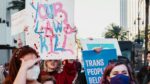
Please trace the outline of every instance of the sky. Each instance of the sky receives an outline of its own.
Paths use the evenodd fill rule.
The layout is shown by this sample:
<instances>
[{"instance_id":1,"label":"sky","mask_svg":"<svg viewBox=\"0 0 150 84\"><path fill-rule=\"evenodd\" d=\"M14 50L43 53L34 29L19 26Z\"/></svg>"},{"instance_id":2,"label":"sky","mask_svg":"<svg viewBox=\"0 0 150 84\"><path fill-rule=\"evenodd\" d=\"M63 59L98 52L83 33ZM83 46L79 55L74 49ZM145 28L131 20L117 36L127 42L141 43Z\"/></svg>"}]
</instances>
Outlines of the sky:
<instances>
[{"instance_id":1,"label":"sky","mask_svg":"<svg viewBox=\"0 0 150 84\"><path fill-rule=\"evenodd\" d=\"M118 25L120 24L120 0L75 0L75 24L78 29L78 37L81 38L102 38L104 35L105 30L106 32L106 27L112 23L114 23Z\"/></svg>"}]
</instances>

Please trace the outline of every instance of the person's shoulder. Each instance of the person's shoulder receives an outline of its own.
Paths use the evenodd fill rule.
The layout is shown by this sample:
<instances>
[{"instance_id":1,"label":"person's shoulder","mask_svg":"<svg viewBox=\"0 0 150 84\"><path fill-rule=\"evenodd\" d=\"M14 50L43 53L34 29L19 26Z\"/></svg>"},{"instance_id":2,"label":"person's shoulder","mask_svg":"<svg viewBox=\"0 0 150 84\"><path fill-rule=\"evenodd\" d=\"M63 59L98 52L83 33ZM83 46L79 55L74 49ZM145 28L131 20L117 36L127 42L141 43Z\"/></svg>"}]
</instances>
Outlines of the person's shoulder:
<instances>
[{"instance_id":1,"label":"person's shoulder","mask_svg":"<svg viewBox=\"0 0 150 84\"><path fill-rule=\"evenodd\" d=\"M144 66L140 69L143 70L147 70L148 66Z\"/></svg>"},{"instance_id":2,"label":"person's shoulder","mask_svg":"<svg viewBox=\"0 0 150 84\"><path fill-rule=\"evenodd\" d=\"M146 74L147 72L147 66L143 66L139 71L139 75L141 73L145 74L144 73Z\"/></svg>"}]
</instances>

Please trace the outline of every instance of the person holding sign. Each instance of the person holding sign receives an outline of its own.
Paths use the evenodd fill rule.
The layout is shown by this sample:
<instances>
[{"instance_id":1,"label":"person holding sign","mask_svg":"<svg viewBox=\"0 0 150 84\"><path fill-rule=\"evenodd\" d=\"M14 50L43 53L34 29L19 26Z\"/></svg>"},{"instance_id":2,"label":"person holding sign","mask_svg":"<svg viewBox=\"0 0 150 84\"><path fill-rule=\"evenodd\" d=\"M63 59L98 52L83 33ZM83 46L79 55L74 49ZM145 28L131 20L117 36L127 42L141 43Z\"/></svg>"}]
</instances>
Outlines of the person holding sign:
<instances>
[{"instance_id":1,"label":"person holding sign","mask_svg":"<svg viewBox=\"0 0 150 84\"><path fill-rule=\"evenodd\" d=\"M72 61L74 60L69 60L65 61L63 68L62 67L61 61L59 60L48 60L44 61L44 68L41 72L40 77L40 79L44 79L43 78L48 75L50 76L54 76L54 77L56 80L56 84L72 84L73 81L75 77L77 72L76 67L76 62Z\"/></svg>"},{"instance_id":2,"label":"person holding sign","mask_svg":"<svg viewBox=\"0 0 150 84\"><path fill-rule=\"evenodd\" d=\"M40 73L40 68L39 63L40 59L37 57L39 57L36 51L32 48L28 46L24 46L20 48L19 48L14 52L9 64L9 73L4 82L4 84L32 84L30 83L35 84L40 84L37 80Z\"/></svg>"},{"instance_id":3,"label":"person holding sign","mask_svg":"<svg viewBox=\"0 0 150 84\"><path fill-rule=\"evenodd\" d=\"M139 84L150 84L150 52L149 50L146 54L147 56L147 60L146 58L147 62L147 65L142 67L137 75L137 77Z\"/></svg>"},{"instance_id":4,"label":"person holding sign","mask_svg":"<svg viewBox=\"0 0 150 84\"><path fill-rule=\"evenodd\" d=\"M111 60L113 61L110 61L109 65L105 68L104 73L102 77L101 82L100 84L135 84L133 77L129 68L125 63L121 62L116 60L117 61L114 60L115 61Z\"/></svg>"}]
</instances>

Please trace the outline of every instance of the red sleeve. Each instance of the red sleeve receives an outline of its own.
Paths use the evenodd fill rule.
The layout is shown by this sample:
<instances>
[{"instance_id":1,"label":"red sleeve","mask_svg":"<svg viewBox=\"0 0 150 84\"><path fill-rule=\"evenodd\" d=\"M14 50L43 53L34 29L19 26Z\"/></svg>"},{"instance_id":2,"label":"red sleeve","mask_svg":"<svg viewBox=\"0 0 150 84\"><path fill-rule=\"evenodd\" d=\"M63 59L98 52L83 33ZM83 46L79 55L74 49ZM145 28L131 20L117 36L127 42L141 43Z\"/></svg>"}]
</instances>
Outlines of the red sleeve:
<instances>
[{"instance_id":1,"label":"red sleeve","mask_svg":"<svg viewBox=\"0 0 150 84\"><path fill-rule=\"evenodd\" d=\"M69 64L66 60L66 64L64 65L63 72L65 76L68 83L68 84L72 84L72 82L74 79L76 75L77 71L76 66L76 62L70 63Z\"/></svg>"},{"instance_id":2,"label":"red sleeve","mask_svg":"<svg viewBox=\"0 0 150 84\"><path fill-rule=\"evenodd\" d=\"M42 71L41 70L40 75L47 75L48 73L44 71Z\"/></svg>"},{"instance_id":3,"label":"red sleeve","mask_svg":"<svg viewBox=\"0 0 150 84\"><path fill-rule=\"evenodd\" d=\"M77 71L76 66L76 62L70 63L69 64L67 60L66 63L64 66L63 71L67 73L69 75L75 75Z\"/></svg>"}]
</instances>

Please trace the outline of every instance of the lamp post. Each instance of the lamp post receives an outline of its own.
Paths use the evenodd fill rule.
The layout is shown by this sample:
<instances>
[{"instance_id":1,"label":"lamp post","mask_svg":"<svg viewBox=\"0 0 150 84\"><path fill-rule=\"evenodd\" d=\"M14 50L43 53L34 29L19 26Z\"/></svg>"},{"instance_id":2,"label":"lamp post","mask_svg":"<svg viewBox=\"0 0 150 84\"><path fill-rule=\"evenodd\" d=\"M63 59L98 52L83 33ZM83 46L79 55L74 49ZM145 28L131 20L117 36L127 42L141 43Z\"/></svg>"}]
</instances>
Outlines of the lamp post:
<instances>
[{"instance_id":1,"label":"lamp post","mask_svg":"<svg viewBox=\"0 0 150 84\"><path fill-rule=\"evenodd\" d=\"M129 40L130 35L130 32L128 31L126 31L128 36L128 42L130 39Z\"/></svg>"},{"instance_id":2,"label":"lamp post","mask_svg":"<svg viewBox=\"0 0 150 84\"><path fill-rule=\"evenodd\" d=\"M137 41L140 45L141 38L140 40L140 19L141 21L140 14L140 4L143 2L140 0L138 0L138 16L134 23L135 24L136 24L136 20L137 20L137 24L138 28L137 26L138 30L138 37Z\"/></svg>"},{"instance_id":3,"label":"lamp post","mask_svg":"<svg viewBox=\"0 0 150 84\"><path fill-rule=\"evenodd\" d=\"M138 19L137 17L138 23L138 40L140 43L140 22L141 18L140 17L140 12L138 12Z\"/></svg>"},{"instance_id":4,"label":"lamp post","mask_svg":"<svg viewBox=\"0 0 150 84\"><path fill-rule=\"evenodd\" d=\"M140 14L140 0L138 0L138 19L137 17L138 23L138 41L140 44L140 19L141 21Z\"/></svg>"},{"instance_id":5,"label":"lamp post","mask_svg":"<svg viewBox=\"0 0 150 84\"><path fill-rule=\"evenodd\" d=\"M137 23L138 27L137 26L138 30L138 36L137 41L140 45L140 39L141 41L140 36L141 36L140 33L140 20L141 20L140 16L140 12L138 12L138 17L134 22L135 26L136 24L136 20L139 22Z\"/></svg>"}]
</instances>

